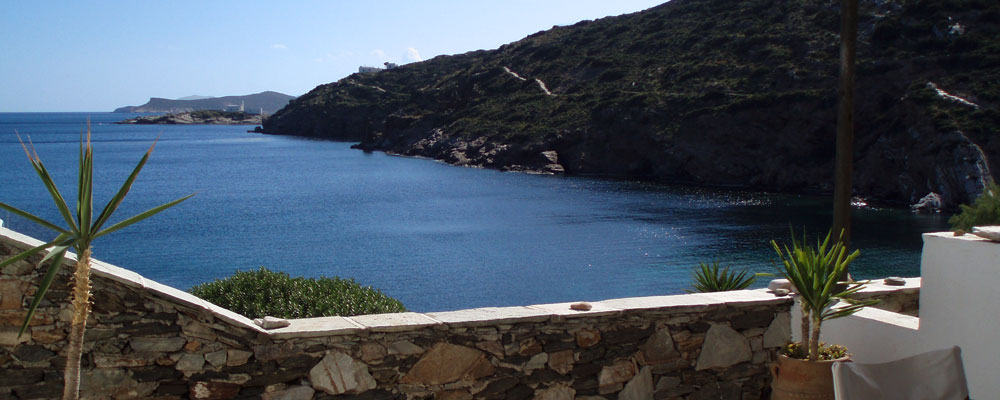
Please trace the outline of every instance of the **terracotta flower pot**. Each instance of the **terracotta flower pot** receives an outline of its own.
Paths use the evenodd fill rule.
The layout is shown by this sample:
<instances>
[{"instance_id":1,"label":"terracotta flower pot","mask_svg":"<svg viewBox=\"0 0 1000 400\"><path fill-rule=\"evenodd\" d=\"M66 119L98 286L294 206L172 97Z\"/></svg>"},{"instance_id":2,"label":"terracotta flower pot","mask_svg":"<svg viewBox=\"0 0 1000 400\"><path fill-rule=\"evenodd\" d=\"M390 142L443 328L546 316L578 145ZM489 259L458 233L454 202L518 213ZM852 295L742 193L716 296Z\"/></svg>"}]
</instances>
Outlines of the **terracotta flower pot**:
<instances>
[{"instance_id":1,"label":"terracotta flower pot","mask_svg":"<svg viewBox=\"0 0 1000 400\"><path fill-rule=\"evenodd\" d=\"M832 372L832 363L839 361L850 361L849 357L824 361L809 361L792 358L779 354L777 361L770 366L772 377L772 400L790 400L794 399L823 400L834 400L834 394Z\"/></svg>"}]
</instances>

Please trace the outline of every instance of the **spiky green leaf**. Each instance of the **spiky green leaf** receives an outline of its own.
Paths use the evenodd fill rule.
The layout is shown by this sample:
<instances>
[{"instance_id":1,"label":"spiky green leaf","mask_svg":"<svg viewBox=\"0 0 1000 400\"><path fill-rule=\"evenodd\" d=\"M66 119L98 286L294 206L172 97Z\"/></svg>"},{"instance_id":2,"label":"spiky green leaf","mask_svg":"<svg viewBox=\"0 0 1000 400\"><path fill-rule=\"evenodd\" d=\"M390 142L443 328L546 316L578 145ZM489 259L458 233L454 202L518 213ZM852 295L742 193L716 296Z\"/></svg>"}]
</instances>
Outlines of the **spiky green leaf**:
<instances>
[{"instance_id":1,"label":"spiky green leaf","mask_svg":"<svg viewBox=\"0 0 1000 400\"><path fill-rule=\"evenodd\" d=\"M43 183L53 200L60 213L69 226L71 231L78 231L76 222L64 198L41 161L35 153L36 158L32 160L32 164Z\"/></svg>"},{"instance_id":2,"label":"spiky green leaf","mask_svg":"<svg viewBox=\"0 0 1000 400\"><path fill-rule=\"evenodd\" d=\"M24 333L29 325L32 317L45 294L49 288L62 263L68 247L64 246L60 246L54 248L45 258L51 258L50 266L42 279L32 301L29 306L26 316L19 330L18 337Z\"/></svg>"},{"instance_id":3,"label":"spiky green leaf","mask_svg":"<svg viewBox=\"0 0 1000 400\"><path fill-rule=\"evenodd\" d=\"M60 233L67 234L70 232L54 224L32 214L2 202L0 202L0 207L35 223Z\"/></svg>"},{"instance_id":4,"label":"spiky green leaf","mask_svg":"<svg viewBox=\"0 0 1000 400\"><path fill-rule=\"evenodd\" d=\"M93 232L99 232L103 226L117 209L129 191L141 170L146 163L156 145L156 140L147 151L113 198L109 201L102 211L94 225Z\"/></svg>"},{"instance_id":5,"label":"spiky green leaf","mask_svg":"<svg viewBox=\"0 0 1000 400\"><path fill-rule=\"evenodd\" d=\"M173 201L153 208L111 226L106 229L96 233L91 237L95 239L99 237L113 232L122 229L147 218L184 201L195 195L192 194Z\"/></svg>"}]
</instances>

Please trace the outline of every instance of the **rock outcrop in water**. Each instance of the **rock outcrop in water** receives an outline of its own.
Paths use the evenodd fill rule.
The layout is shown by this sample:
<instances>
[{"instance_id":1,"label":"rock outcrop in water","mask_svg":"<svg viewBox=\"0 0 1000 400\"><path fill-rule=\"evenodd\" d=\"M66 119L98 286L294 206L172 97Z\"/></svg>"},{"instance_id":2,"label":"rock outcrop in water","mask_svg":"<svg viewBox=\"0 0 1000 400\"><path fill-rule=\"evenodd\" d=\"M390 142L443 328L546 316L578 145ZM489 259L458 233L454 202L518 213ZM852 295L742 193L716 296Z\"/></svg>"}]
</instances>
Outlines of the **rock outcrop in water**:
<instances>
[{"instance_id":1,"label":"rock outcrop in water","mask_svg":"<svg viewBox=\"0 0 1000 400\"><path fill-rule=\"evenodd\" d=\"M440 57L373 74L357 74L315 88L264 121L264 132L359 141L358 148L434 158L454 164L512 170L590 174L794 192L827 192L832 190L839 39L839 6L827 1L784 2L769 0L675 0L646 11L546 30L494 50ZM910 205L931 192L938 193L947 208L974 199L1000 160L1000 40L1000 2L983 0L893 1L862 1L859 34L854 186L857 195L885 202Z\"/></svg>"},{"instance_id":2,"label":"rock outcrop in water","mask_svg":"<svg viewBox=\"0 0 1000 400\"><path fill-rule=\"evenodd\" d=\"M156 124L181 124L185 125L196 124L221 125L256 125L260 124L262 120L262 116L257 114L250 114L243 112L231 112L223 111L205 110L182 113L150 116L143 116L124 120L116 123L121 124L137 124L141 125Z\"/></svg>"}]
</instances>

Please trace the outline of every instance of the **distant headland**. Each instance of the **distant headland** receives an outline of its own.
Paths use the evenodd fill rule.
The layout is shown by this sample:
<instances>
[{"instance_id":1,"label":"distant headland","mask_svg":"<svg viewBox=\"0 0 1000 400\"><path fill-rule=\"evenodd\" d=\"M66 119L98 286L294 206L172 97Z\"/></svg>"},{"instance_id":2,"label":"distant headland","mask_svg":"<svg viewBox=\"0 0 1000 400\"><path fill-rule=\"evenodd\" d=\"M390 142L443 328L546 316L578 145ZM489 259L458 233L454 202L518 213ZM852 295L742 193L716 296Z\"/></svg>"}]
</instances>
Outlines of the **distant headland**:
<instances>
[{"instance_id":1,"label":"distant headland","mask_svg":"<svg viewBox=\"0 0 1000 400\"><path fill-rule=\"evenodd\" d=\"M164 115L144 116L124 120L116 123L119 124L137 124L141 125L158 124L165 124L172 125L176 124L185 125L197 125L201 124L210 125L257 125L261 124L262 118L262 114L252 114L240 111L199 110L190 112L178 113Z\"/></svg>"},{"instance_id":2,"label":"distant headland","mask_svg":"<svg viewBox=\"0 0 1000 400\"><path fill-rule=\"evenodd\" d=\"M179 99L170 99L153 97L145 104L138 106L128 106L115 109L115 113L183 113L204 110L261 112L267 114L272 114L286 105L296 97L272 91L266 91L261 93L239 96L209 97L201 96L190 96Z\"/></svg>"}]
</instances>

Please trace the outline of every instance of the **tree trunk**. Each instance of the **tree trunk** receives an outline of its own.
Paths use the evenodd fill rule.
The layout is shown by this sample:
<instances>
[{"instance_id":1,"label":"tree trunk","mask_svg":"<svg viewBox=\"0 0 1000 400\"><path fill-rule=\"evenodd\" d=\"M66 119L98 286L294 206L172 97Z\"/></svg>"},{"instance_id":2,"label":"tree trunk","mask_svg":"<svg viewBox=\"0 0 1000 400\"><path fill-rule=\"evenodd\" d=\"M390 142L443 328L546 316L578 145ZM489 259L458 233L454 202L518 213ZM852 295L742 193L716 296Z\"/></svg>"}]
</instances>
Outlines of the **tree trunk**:
<instances>
[{"instance_id":1,"label":"tree trunk","mask_svg":"<svg viewBox=\"0 0 1000 400\"><path fill-rule=\"evenodd\" d=\"M807 356L810 348L810 313L803 306L802 311L801 330L802 344L803 350L807 351ZM800 308L801 306L801 300L800 302Z\"/></svg>"},{"instance_id":2,"label":"tree trunk","mask_svg":"<svg viewBox=\"0 0 1000 400\"><path fill-rule=\"evenodd\" d=\"M89 247L80 254L75 268L72 303L74 311L67 351L67 364L65 368L63 400L75 400L79 398L80 376L80 369L85 329L90 310L90 261L91 251Z\"/></svg>"},{"instance_id":3,"label":"tree trunk","mask_svg":"<svg viewBox=\"0 0 1000 400\"><path fill-rule=\"evenodd\" d=\"M854 115L855 68L858 15L858 0L841 0L841 33L840 78L838 94L838 111L836 145L833 233L844 243L845 247L849 245L852 231L851 218L852 179L853 169ZM849 272L846 268L839 280L848 280Z\"/></svg>"},{"instance_id":4,"label":"tree trunk","mask_svg":"<svg viewBox=\"0 0 1000 400\"><path fill-rule=\"evenodd\" d=\"M821 327L820 321L813 321L812 330L812 336L810 341L809 358L810 361L817 361L819 357L819 351L820 325Z\"/></svg>"}]
</instances>

